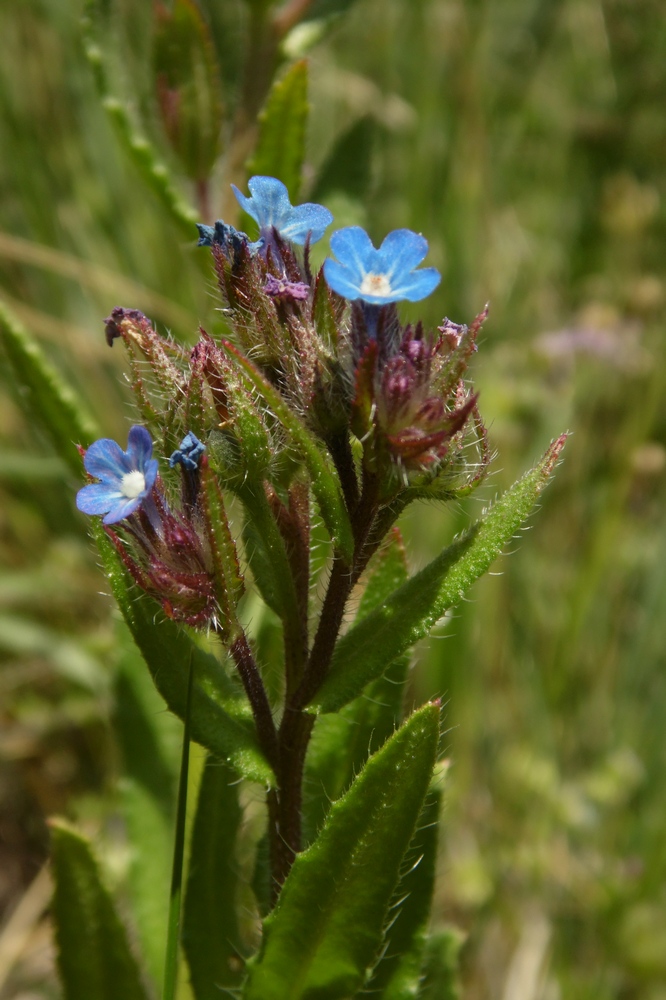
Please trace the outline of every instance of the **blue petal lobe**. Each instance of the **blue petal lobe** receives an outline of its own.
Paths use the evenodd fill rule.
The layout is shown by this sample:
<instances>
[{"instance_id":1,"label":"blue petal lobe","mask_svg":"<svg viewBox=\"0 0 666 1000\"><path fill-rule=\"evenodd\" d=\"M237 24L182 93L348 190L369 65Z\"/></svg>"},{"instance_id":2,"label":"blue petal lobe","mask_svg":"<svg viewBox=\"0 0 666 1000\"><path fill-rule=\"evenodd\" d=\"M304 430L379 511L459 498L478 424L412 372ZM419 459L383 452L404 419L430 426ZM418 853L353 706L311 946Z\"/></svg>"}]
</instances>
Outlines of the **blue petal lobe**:
<instances>
[{"instance_id":1,"label":"blue petal lobe","mask_svg":"<svg viewBox=\"0 0 666 1000\"><path fill-rule=\"evenodd\" d=\"M313 203L305 203L291 209L288 219L279 229L281 236L285 239L303 246L310 232L310 242L314 243L321 239L326 229L333 220L332 213L323 206Z\"/></svg>"},{"instance_id":2,"label":"blue petal lobe","mask_svg":"<svg viewBox=\"0 0 666 1000\"><path fill-rule=\"evenodd\" d=\"M258 175L251 178L248 183L248 187L252 195L252 199L255 203L256 218L261 228L276 227L280 232L282 223L286 222L291 210L291 204L286 186L277 178Z\"/></svg>"},{"instance_id":3,"label":"blue petal lobe","mask_svg":"<svg viewBox=\"0 0 666 1000\"><path fill-rule=\"evenodd\" d=\"M132 466L128 457L116 442L111 439L100 439L88 447L84 457L84 467L89 474L107 483L118 483L126 473L132 470Z\"/></svg>"},{"instance_id":4,"label":"blue petal lobe","mask_svg":"<svg viewBox=\"0 0 666 1000\"><path fill-rule=\"evenodd\" d=\"M100 515L105 514L123 498L119 491L100 484L88 484L78 491L76 501L77 508L82 512L89 515Z\"/></svg>"},{"instance_id":5,"label":"blue petal lobe","mask_svg":"<svg viewBox=\"0 0 666 1000\"><path fill-rule=\"evenodd\" d=\"M127 455L133 469L144 471L145 466L150 460L152 455L153 443L149 433L142 425L133 425L130 429L128 436L128 442Z\"/></svg>"},{"instance_id":6,"label":"blue petal lobe","mask_svg":"<svg viewBox=\"0 0 666 1000\"><path fill-rule=\"evenodd\" d=\"M324 276L329 286L338 294L352 301L360 297L359 281L357 276L348 268L337 261L327 258L324 263L323 267L324 271Z\"/></svg>"},{"instance_id":7,"label":"blue petal lobe","mask_svg":"<svg viewBox=\"0 0 666 1000\"><path fill-rule=\"evenodd\" d=\"M142 501L142 496L130 499L122 498L112 507L103 519L103 524L114 524L127 517L138 509Z\"/></svg>"},{"instance_id":8,"label":"blue petal lobe","mask_svg":"<svg viewBox=\"0 0 666 1000\"><path fill-rule=\"evenodd\" d=\"M424 237L408 229L398 229L388 234L384 240L378 252L382 263L382 271L388 275L397 277L401 274L412 270L424 259L428 250L428 242Z\"/></svg>"},{"instance_id":9,"label":"blue petal lobe","mask_svg":"<svg viewBox=\"0 0 666 1000\"><path fill-rule=\"evenodd\" d=\"M435 268L425 268L408 273L402 280L398 278L394 292L395 299L403 299L414 302L422 299L431 294L440 282L441 276Z\"/></svg>"},{"instance_id":10,"label":"blue petal lobe","mask_svg":"<svg viewBox=\"0 0 666 1000\"><path fill-rule=\"evenodd\" d=\"M341 264L349 268L358 279L359 284L365 274L375 270L378 254L365 230L358 226L343 227L332 234L330 242L331 249Z\"/></svg>"}]
</instances>

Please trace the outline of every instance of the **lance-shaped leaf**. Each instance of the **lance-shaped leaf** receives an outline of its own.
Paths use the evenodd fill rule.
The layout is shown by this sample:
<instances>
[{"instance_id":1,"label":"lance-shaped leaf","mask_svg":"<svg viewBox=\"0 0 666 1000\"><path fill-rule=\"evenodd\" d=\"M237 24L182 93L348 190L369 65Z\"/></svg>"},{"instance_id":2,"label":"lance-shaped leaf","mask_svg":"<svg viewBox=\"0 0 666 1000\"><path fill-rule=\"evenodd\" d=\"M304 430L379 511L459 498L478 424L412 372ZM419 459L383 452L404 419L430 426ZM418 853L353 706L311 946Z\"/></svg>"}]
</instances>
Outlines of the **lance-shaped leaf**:
<instances>
[{"instance_id":1,"label":"lance-shaped leaf","mask_svg":"<svg viewBox=\"0 0 666 1000\"><path fill-rule=\"evenodd\" d=\"M238 865L235 855L236 836L242 814L238 800L238 786L234 773L218 760L209 757L206 762L201 781L190 847L190 862L183 918L183 943L189 966L192 987L197 1000L218 1000L224 988L237 986L243 969L243 962L240 956L236 902L236 892L238 884Z\"/></svg>"},{"instance_id":2,"label":"lance-shaped leaf","mask_svg":"<svg viewBox=\"0 0 666 1000\"><path fill-rule=\"evenodd\" d=\"M126 932L119 918L109 891L103 883L99 868L88 841L64 822L51 821L52 849L55 889L52 908L55 923L59 970L66 1000L115 1000L118 996L126 1000L148 1000L137 962L130 949Z\"/></svg>"},{"instance_id":3,"label":"lance-shaped leaf","mask_svg":"<svg viewBox=\"0 0 666 1000\"><path fill-rule=\"evenodd\" d=\"M414 1000L420 983L427 927L435 882L439 815L441 800L441 791L431 789L426 798L405 862L407 869L397 888L396 916L386 934L383 956L374 971L367 989L369 994L383 1000Z\"/></svg>"},{"instance_id":4,"label":"lance-shaped leaf","mask_svg":"<svg viewBox=\"0 0 666 1000\"><path fill-rule=\"evenodd\" d=\"M323 712L335 711L360 694L366 684L382 674L386 666L424 637L447 610L459 602L470 585L484 574L528 516L549 478L566 440L565 434L552 444L540 462L497 501L482 518L419 573L398 589L385 601L339 640L334 653L329 674L313 702L314 707Z\"/></svg>"},{"instance_id":5,"label":"lance-shaped leaf","mask_svg":"<svg viewBox=\"0 0 666 1000\"><path fill-rule=\"evenodd\" d=\"M341 710L318 718L308 751L304 789L304 825L306 842L311 842L322 823L332 803L344 793L371 753L375 752L395 730L399 723L409 655L400 657L389 665L384 675L372 682L363 694ZM388 598L393 591L407 580L408 574L404 548L399 530L394 528L389 541L376 556L357 612L356 620L360 621Z\"/></svg>"},{"instance_id":6,"label":"lance-shaped leaf","mask_svg":"<svg viewBox=\"0 0 666 1000\"><path fill-rule=\"evenodd\" d=\"M427 940L423 957L421 986L418 995L418 1000L461 1000L462 996L459 974L459 953L466 936L456 928L448 927L435 932Z\"/></svg>"},{"instance_id":7,"label":"lance-shaped leaf","mask_svg":"<svg viewBox=\"0 0 666 1000\"><path fill-rule=\"evenodd\" d=\"M45 357L41 349L4 304L0 301L0 336L6 357L12 370L14 382L20 391L19 399L29 416L40 428L50 440L59 455L78 477L81 473L81 461L74 444L88 445L100 435L94 422L74 393Z\"/></svg>"},{"instance_id":8,"label":"lance-shaped leaf","mask_svg":"<svg viewBox=\"0 0 666 1000\"><path fill-rule=\"evenodd\" d=\"M301 181L301 174L305 152L305 134L309 109L307 98L308 72L307 62L303 60L294 64L281 79L273 84L265 106L259 116L259 135L257 145L248 166L250 174L272 176L280 179L287 188L292 202L297 198Z\"/></svg>"},{"instance_id":9,"label":"lance-shaped leaf","mask_svg":"<svg viewBox=\"0 0 666 1000\"><path fill-rule=\"evenodd\" d=\"M241 354L228 342L224 340L223 345L229 354L234 358L246 384L260 393L269 408L282 425L294 448L302 458L310 474L312 489L321 511L322 516L333 542L346 560L352 561L354 543L351 525L345 505L338 475L329 456L321 449L317 441L296 413L292 411L282 398L278 390L271 385L248 359Z\"/></svg>"},{"instance_id":10,"label":"lance-shaped leaf","mask_svg":"<svg viewBox=\"0 0 666 1000\"><path fill-rule=\"evenodd\" d=\"M244 1000L338 1000L350 997L362 986L381 944L388 907L426 793L436 756L439 732L439 706L428 705L419 711L371 758L346 795L332 806L327 821L315 843L296 858L274 911L265 919L262 950L250 972Z\"/></svg>"},{"instance_id":11,"label":"lance-shaped leaf","mask_svg":"<svg viewBox=\"0 0 666 1000\"><path fill-rule=\"evenodd\" d=\"M271 782L272 770L259 748L249 706L243 699L237 698L232 684L225 676L217 659L197 646L185 631L170 619L166 619L156 602L133 586L112 544L99 523L93 521L93 532L110 585L132 635L144 658L158 690L171 711L183 720L185 715L187 694L187 667L191 660L195 673L196 681L192 695L191 724L191 738L228 763L241 775L262 783Z\"/></svg>"},{"instance_id":12,"label":"lance-shaped leaf","mask_svg":"<svg viewBox=\"0 0 666 1000\"><path fill-rule=\"evenodd\" d=\"M114 730L117 735L122 757L123 775L120 784L120 801L130 849L130 866L127 886L147 968L159 991L164 969L164 945L166 937L169 889L172 862L177 764L174 753L182 727L173 716L163 710L163 702L124 623L118 622L117 640L122 652L115 683Z\"/></svg>"}]
</instances>

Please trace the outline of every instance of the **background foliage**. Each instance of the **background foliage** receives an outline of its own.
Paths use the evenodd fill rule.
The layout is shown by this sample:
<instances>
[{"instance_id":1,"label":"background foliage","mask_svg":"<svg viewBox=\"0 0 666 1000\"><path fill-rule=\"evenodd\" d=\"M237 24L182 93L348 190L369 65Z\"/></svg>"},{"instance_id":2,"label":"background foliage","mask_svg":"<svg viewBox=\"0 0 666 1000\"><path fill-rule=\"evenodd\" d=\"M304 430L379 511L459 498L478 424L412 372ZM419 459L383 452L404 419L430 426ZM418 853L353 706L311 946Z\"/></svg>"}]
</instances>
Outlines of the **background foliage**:
<instances>
[{"instance_id":1,"label":"background foliage","mask_svg":"<svg viewBox=\"0 0 666 1000\"><path fill-rule=\"evenodd\" d=\"M435 921L460 928L464 997L662 1000L666 997L666 861L664 837L666 679L664 669L666 423L663 414L666 221L666 25L659 0L359 0L351 5L318 3L314 10L351 6L309 53L313 113L307 137L309 170L300 196L326 202L340 225L358 221L377 239L398 225L424 231L444 283L427 304L429 321L467 321L490 299L491 315L474 371L498 460L484 499L510 484L565 425L576 432L529 535L496 569L418 654L412 683L415 703L437 693L446 699L450 763ZM219 328L207 259L119 139L100 102L83 44L79 4L65 0L8 0L0 8L0 297L39 338L52 361L82 394L104 434L124 440L130 410L121 354L104 343L101 320L117 304L140 308L185 340L199 323ZM132 786L116 784L121 758L132 754L111 732L118 678L138 684L129 647L117 650L115 617L74 499L76 479L23 417L18 393L3 363L0 432L0 900L6 920L0 940L0 996L55 996L47 922L48 885L38 873L48 847L44 816L64 813L106 840L105 866L121 888L133 867L116 816L120 797L132 801ZM169 162L181 200L202 203L191 148L178 162L155 121L150 4L116 3L106 81ZM478 498L466 510L412 509L406 520L417 567L478 511ZM230 55L221 67L224 100L233 108L240 82L231 27L242 34L249 10L243 2L205 2L202 6ZM171 768L179 730L165 722L160 758ZM208 219L229 214L213 183ZM242 159L225 179L243 183ZM244 822L253 823L253 803L243 802Z\"/></svg>"}]
</instances>

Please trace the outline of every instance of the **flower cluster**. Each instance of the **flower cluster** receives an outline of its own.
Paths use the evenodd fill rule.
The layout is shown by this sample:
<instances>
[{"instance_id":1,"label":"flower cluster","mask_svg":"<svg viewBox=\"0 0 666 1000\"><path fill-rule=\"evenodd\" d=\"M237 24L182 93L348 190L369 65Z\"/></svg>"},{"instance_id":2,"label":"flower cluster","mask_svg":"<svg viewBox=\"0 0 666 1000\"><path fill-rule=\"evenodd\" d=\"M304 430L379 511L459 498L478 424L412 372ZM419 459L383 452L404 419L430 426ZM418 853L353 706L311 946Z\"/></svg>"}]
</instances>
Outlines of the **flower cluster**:
<instances>
[{"instance_id":1,"label":"flower cluster","mask_svg":"<svg viewBox=\"0 0 666 1000\"><path fill-rule=\"evenodd\" d=\"M304 480L304 459L297 444L307 434L316 450L327 452L340 480L350 517L359 503L360 483L374 482L374 502L397 512L415 485L422 494L458 496L480 483L488 463L488 449L475 395L463 380L485 312L469 328L445 320L435 332L400 322L396 303L419 301L432 293L441 280L437 269L421 266L429 248L424 237L405 228L389 233L377 250L364 229L354 225L332 233L330 254L317 274L311 273L310 245L323 238L332 214L319 204L291 205L286 187L278 179L258 176L249 180L250 197L233 188L240 206L259 228L255 239L222 220L199 227L199 245L210 247L232 337L231 342L215 340L204 331L191 352L159 335L145 316L135 310L114 309L106 324L108 344L120 338L128 350L135 391L144 422L163 444L168 470L180 470L180 499L171 498L174 471L160 478L149 429L132 427L126 452L107 438L93 443L84 456L85 469L93 479L77 496L80 511L101 516L136 583L159 599L170 616L194 624L221 620L240 578L233 540L223 510L221 490L232 490L247 507L263 496L284 535L288 553L293 547L293 498ZM215 522L222 518L226 542L216 541ZM227 570L220 569L219 548L228 549Z\"/></svg>"}]
</instances>

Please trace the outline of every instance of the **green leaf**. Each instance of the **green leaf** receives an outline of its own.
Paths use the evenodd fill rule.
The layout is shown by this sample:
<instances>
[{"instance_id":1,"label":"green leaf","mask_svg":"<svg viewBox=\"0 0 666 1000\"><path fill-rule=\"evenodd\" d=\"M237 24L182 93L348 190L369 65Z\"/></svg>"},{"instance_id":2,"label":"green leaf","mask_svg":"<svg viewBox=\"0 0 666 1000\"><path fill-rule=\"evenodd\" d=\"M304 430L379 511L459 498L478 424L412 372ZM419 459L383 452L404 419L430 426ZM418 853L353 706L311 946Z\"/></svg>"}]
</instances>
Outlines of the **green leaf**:
<instances>
[{"instance_id":1,"label":"green leaf","mask_svg":"<svg viewBox=\"0 0 666 1000\"><path fill-rule=\"evenodd\" d=\"M441 800L440 789L429 792L419 818L418 826L405 859L407 871L399 883L396 894L400 902L397 914L387 933L383 957L375 969L367 988L368 994L382 1000L412 1000L416 996L421 978L423 954L436 874L438 823Z\"/></svg>"},{"instance_id":2,"label":"green leaf","mask_svg":"<svg viewBox=\"0 0 666 1000\"><path fill-rule=\"evenodd\" d=\"M429 704L419 711L371 758L346 795L333 805L323 830L313 845L297 857L274 910L265 920L261 954L251 968L244 1000L343 1000L360 988L380 947L388 907L427 789L436 756L439 732L439 706Z\"/></svg>"},{"instance_id":3,"label":"green leaf","mask_svg":"<svg viewBox=\"0 0 666 1000\"><path fill-rule=\"evenodd\" d=\"M336 547L347 561L351 562L354 548L353 535L338 476L329 455L323 451L318 442L298 416L288 406L279 393L250 362L227 341L223 341L223 346L234 359L248 386L258 391L272 412L282 425L294 448L302 458L309 472L313 492L320 508L323 520Z\"/></svg>"},{"instance_id":4,"label":"green leaf","mask_svg":"<svg viewBox=\"0 0 666 1000\"><path fill-rule=\"evenodd\" d=\"M547 482L566 440L564 434L548 450L542 460L491 507L484 517L454 542L419 573L413 577L339 640L334 653L329 674L313 702L313 707L322 712L334 712L361 693L366 684L382 674L386 666L424 637L447 610L459 602L469 586L487 570L526 519Z\"/></svg>"},{"instance_id":5,"label":"green leaf","mask_svg":"<svg viewBox=\"0 0 666 1000\"><path fill-rule=\"evenodd\" d=\"M35 421L51 442L57 454L77 476L81 475L82 463L75 444L87 446L100 435L97 427L71 389L47 360L38 344L27 332L4 304L0 300L0 336L5 355L12 370L13 378L19 393L19 399L31 420Z\"/></svg>"},{"instance_id":6,"label":"green leaf","mask_svg":"<svg viewBox=\"0 0 666 1000\"><path fill-rule=\"evenodd\" d=\"M459 981L458 960L460 950L465 936L455 928L444 928L431 935L426 944L422 970L422 983L417 1000L460 1000L462 995Z\"/></svg>"},{"instance_id":7,"label":"green leaf","mask_svg":"<svg viewBox=\"0 0 666 1000\"><path fill-rule=\"evenodd\" d=\"M164 616L157 603L133 586L101 524L93 519L93 532L110 585L132 635L144 658L157 688L169 707L179 718L184 719L187 693L187 667L191 657L196 679L193 695L191 726L192 739L232 766L239 774L264 784L272 781L272 771L259 748L249 706L244 700L234 697L234 688L225 676L217 659L197 646L182 627Z\"/></svg>"},{"instance_id":8,"label":"green leaf","mask_svg":"<svg viewBox=\"0 0 666 1000\"><path fill-rule=\"evenodd\" d=\"M158 991L161 990L164 967L164 944L166 939L173 840L173 815L167 815L156 797L141 783L129 777L123 777L119 784L121 812L126 827L130 857L127 884L134 918L148 971Z\"/></svg>"},{"instance_id":9,"label":"green leaf","mask_svg":"<svg viewBox=\"0 0 666 1000\"><path fill-rule=\"evenodd\" d=\"M222 988L238 986L243 969L239 948L238 924L236 914L236 893L238 882L238 867L235 855L235 842L242 814L238 800L238 787L234 773L218 760L209 756L206 762L201 782L190 847L190 864L184 909L183 930L183 943L189 966L192 987L197 1000L219 1000Z\"/></svg>"},{"instance_id":10,"label":"green leaf","mask_svg":"<svg viewBox=\"0 0 666 1000\"><path fill-rule=\"evenodd\" d=\"M196 3L191 0L175 0L172 10L162 6L156 6L156 27L154 43L154 63L158 101L166 134L186 173L192 180L201 181L208 179L219 154L223 113L220 74L215 51L209 29Z\"/></svg>"},{"instance_id":11,"label":"green leaf","mask_svg":"<svg viewBox=\"0 0 666 1000\"><path fill-rule=\"evenodd\" d=\"M115 687L114 726L122 754L123 776L120 782L120 800L130 848L130 867L127 885L147 967L158 989L161 985L164 968L164 945L167 929L168 893L172 857L177 767L174 754L182 727L172 715L163 711L163 703L124 623L118 622L118 638L122 651Z\"/></svg>"},{"instance_id":12,"label":"green leaf","mask_svg":"<svg viewBox=\"0 0 666 1000\"><path fill-rule=\"evenodd\" d=\"M55 923L59 970L66 1000L116 1000L119 996L126 1000L149 1000L142 984L140 970L129 946L126 932L117 914L111 895L103 883L98 865L88 841L62 821L51 821L53 867L55 879L55 887L52 910Z\"/></svg>"},{"instance_id":13,"label":"green leaf","mask_svg":"<svg viewBox=\"0 0 666 1000\"><path fill-rule=\"evenodd\" d=\"M277 177L287 186L292 203L297 199L301 182L301 175L305 152L305 134L309 109L307 98L308 74L307 61L301 60L290 67L282 79L273 84L265 106L259 116L259 135L256 148L247 166L249 173Z\"/></svg>"},{"instance_id":14,"label":"green leaf","mask_svg":"<svg viewBox=\"0 0 666 1000\"><path fill-rule=\"evenodd\" d=\"M308 752L304 785L304 828L307 843L314 838L332 803L346 791L370 754L375 752L396 729L400 721L404 685L409 663L409 656L401 656L389 666L384 675L375 680L362 695L337 713L320 716L316 723ZM408 576L404 547L398 530L394 528L389 542L375 557L371 566L371 572L357 611L358 622L385 600Z\"/></svg>"}]
</instances>

